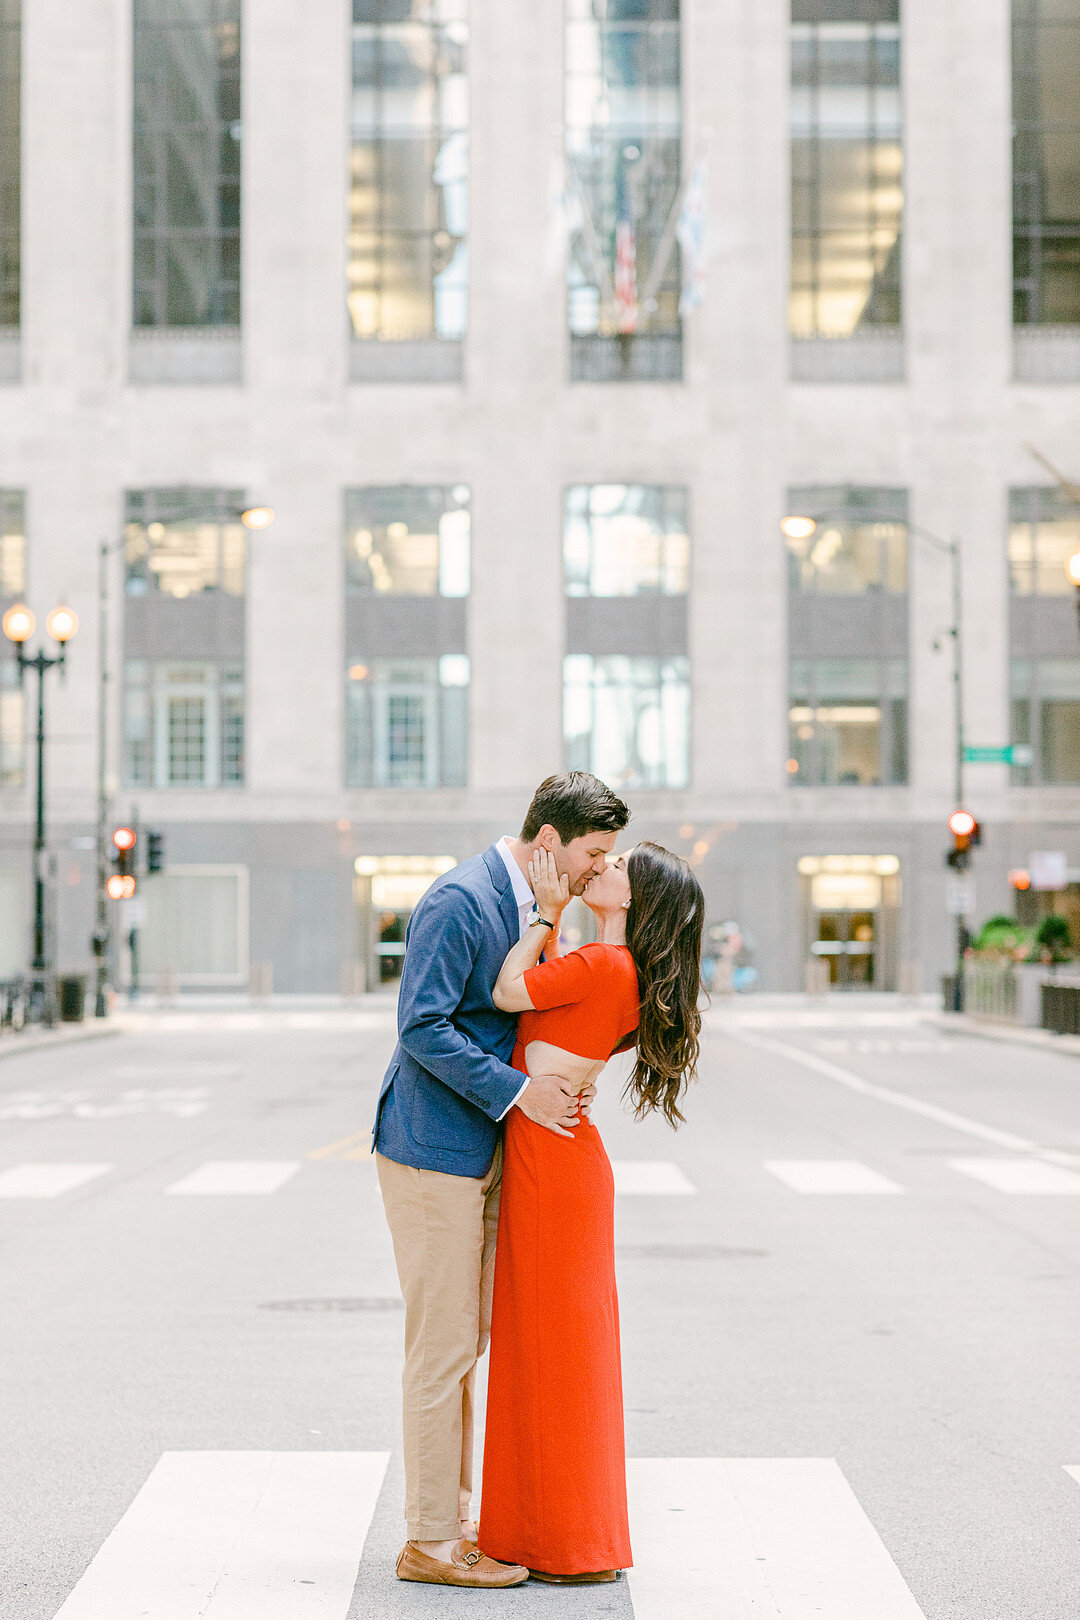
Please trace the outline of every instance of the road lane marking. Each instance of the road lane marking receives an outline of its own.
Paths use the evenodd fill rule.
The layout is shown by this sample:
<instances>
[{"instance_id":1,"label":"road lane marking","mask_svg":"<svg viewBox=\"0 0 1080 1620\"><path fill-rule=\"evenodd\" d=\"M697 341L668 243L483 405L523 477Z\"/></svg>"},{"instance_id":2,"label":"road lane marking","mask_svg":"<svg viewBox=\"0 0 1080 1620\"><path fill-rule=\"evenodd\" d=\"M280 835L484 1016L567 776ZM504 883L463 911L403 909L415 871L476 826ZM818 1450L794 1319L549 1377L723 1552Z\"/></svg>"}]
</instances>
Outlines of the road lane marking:
<instances>
[{"instance_id":1,"label":"road lane marking","mask_svg":"<svg viewBox=\"0 0 1080 1620\"><path fill-rule=\"evenodd\" d=\"M953 1051L953 1043L947 1039L927 1039L917 1038L905 1039L836 1037L815 1039L813 1045L819 1051L866 1053L879 1055L914 1054L921 1055Z\"/></svg>"},{"instance_id":2,"label":"road lane marking","mask_svg":"<svg viewBox=\"0 0 1080 1620\"><path fill-rule=\"evenodd\" d=\"M1053 1163L1041 1159L951 1158L947 1162L951 1168L1002 1192L1010 1194L1037 1195L1080 1195L1080 1175Z\"/></svg>"},{"instance_id":3,"label":"road lane marking","mask_svg":"<svg viewBox=\"0 0 1080 1620\"><path fill-rule=\"evenodd\" d=\"M256 1452L166 1451L57 1614L57 1620L255 1620L346 1620L368 1531L389 1458L388 1452Z\"/></svg>"},{"instance_id":4,"label":"road lane marking","mask_svg":"<svg viewBox=\"0 0 1080 1620\"><path fill-rule=\"evenodd\" d=\"M305 1157L316 1160L334 1157L353 1158L358 1156L358 1151L366 1156L370 1153L372 1131L370 1126L362 1130L311 1151Z\"/></svg>"},{"instance_id":5,"label":"road lane marking","mask_svg":"<svg viewBox=\"0 0 1080 1620\"><path fill-rule=\"evenodd\" d=\"M874 1084L826 1059L785 1042L740 1031L733 1038L796 1062L858 1093L925 1117L963 1134L971 1135L1000 1147L1023 1153L1039 1153L1038 1144L1028 1139L986 1125L923 1100L892 1089ZM1051 1157L1049 1153L1040 1156Z\"/></svg>"},{"instance_id":6,"label":"road lane marking","mask_svg":"<svg viewBox=\"0 0 1080 1620\"><path fill-rule=\"evenodd\" d=\"M828 1459L764 1459L666 1458L628 1460L631 1531L635 1563L628 1577L636 1620L793 1620L925 1620L921 1610L835 1461Z\"/></svg>"},{"instance_id":7,"label":"road lane marking","mask_svg":"<svg viewBox=\"0 0 1080 1620\"><path fill-rule=\"evenodd\" d=\"M0 1173L0 1198L47 1198L56 1197L88 1183L112 1170L112 1163L63 1163L25 1162Z\"/></svg>"},{"instance_id":8,"label":"road lane marking","mask_svg":"<svg viewBox=\"0 0 1080 1620\"><path fill-rule=\"evenodd\" d=\"M269 1194L276 1191L294 1176L301 1167L301 1161L276 1161L239 1160L235 1161L209 1161L165 1189L167 1193L185 1195L228 1195Z\"/></svg>"},{"instance_id":9,"label":"road lane marking","mask_svg":"<svg viewBox=\"0 0 1080 1620\"><path fill-rule=\"evenodd\" d=\"M276 1007L263 1010L177 1011L122 1012L115 1020L115 1027L123 1032L196 1034L207 1032L240 1033L294 1031L393 1031L396 1026L396 1006L391 1000L385 1007L353 1011L333 1009L322 1011L288 1012Z\"/></svg>"},{"instance_id":10,"label":"road lane marking","mask_svg":"<svg viewBox=\"0 0 1080 1620\"><path fill-rule=\"evenodd\" d=\"M676 1163L668 1161L631 1161L617 1160L612 1162L615 1180L615 1190L618 1195L690 1196L696 1194L697 1188Z\"/></svg>"},{"instance_id":11,"label":"road lane marking","mask_svg":"<svg viewBox=\"0 0 1080 1620\"><path fill-rule=\"evenodd\" d=\"M118 1092L84 1090L67 1092L24 1092L9 1094L0 1108L0 1121L52 1119L67 1115L77 1119L100 1120L158 1112L182 1118L193 1117L207 1110L209 1093L207 1087L161 1089L131 1088Z\"/></svg>"},{"instance_id":12,"label":"road lane marking","mask_svg":"<svg viewBox=\"0 0 1080 1620\"><path fill-rule=\"evenodd\" d=\"M804 1194L898 1194L904 1191L901 1185L857 1160L770 1160L764 1162L764 1168L794 1191Z\"/></svg>"}]
</instances>

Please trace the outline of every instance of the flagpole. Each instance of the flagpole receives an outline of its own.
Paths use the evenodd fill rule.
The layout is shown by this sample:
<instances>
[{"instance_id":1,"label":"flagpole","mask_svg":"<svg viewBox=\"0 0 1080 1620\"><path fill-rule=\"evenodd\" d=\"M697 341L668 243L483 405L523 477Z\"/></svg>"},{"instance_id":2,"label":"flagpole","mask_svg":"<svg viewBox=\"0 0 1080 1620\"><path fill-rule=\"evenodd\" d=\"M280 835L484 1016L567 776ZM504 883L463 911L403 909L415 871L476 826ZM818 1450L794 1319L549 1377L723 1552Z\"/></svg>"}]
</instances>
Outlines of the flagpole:
<instances>
[{"instance_id":1,"label":"flagpole","mask_svg":"<svg viewBox=\"0 0 1080 1620\"><path fill-rule=\"evenodd\" d=\"M565 170L569 182L577 198L582 214L582 232L594 271L598 272L601 291L609 303L614 303L614 284L599 242L592 216L583 189L574 172L568 155L564 154Z\"/></svg>"},{"instance_id":2,"label":"flagpole","mask_svg":"<svg viewBox=\"0 0 1080 1620\"><path fill-rule=\"evenodd\" d=\"M655 298L664 276L674 245L682 208L693 170L682 177L662 236L658 245L646 284L641 293L640 302L647 309L648 304Z\"/></svg>"}]
</instances>

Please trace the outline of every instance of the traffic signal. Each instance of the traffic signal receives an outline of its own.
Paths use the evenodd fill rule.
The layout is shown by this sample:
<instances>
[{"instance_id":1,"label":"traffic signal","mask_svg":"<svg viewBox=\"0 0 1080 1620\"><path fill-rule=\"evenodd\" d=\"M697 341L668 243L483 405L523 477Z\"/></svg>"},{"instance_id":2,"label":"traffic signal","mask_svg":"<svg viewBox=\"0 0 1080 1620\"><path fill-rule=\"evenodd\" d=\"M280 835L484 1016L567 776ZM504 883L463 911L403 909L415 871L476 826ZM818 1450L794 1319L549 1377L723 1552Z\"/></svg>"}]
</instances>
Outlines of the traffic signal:
<instances>
[{"instance_id":1,"label":"traffic signal","mask_svg":"<svg viewBox=\"0 0 1080 1620\"><path fill-rule=\"evenodd\" d=\"M164 835L161 831L148 830L147 835L147 874L151 875L161 872L165 866Z\"/></svg>"},{"instance_id":2,"label":"traffic signal","mask_svg":"<svg viewBox=\"0 0 1080 1620\"><path fill-rule=\"evenodd\" d=\"M130 898L135 894L136 886L134 849L137 839L136 831L127 825L114 829L112 840L116 853L114 857L114 873L107 879L106 890L109 896L115 899Z\"/></svg>"},{"instance_id":3,"label":"traffic signal","mask_svg":"<svg viewBox=\"0 0 1080 1620\"><path fill-rule=\"evenodd\" d=\"M954 840L954 848L946 854L946 864L959 871L965 871L970 861L970 849L981 844L981 826L967 810L957 809L949 817L948 826Z\"/></svg>"}]
</instances>

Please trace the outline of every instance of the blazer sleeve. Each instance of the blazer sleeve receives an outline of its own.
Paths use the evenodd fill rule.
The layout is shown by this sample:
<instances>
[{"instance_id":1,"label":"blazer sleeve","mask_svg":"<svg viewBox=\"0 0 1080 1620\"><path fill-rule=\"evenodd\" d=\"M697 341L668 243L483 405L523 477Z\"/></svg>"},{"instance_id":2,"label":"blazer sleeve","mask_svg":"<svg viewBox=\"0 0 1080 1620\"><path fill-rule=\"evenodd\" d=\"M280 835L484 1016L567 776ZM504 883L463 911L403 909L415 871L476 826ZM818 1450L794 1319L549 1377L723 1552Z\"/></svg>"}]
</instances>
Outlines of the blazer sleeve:
<instances>
[{"instance_id":1,"label":"blazer sleeve","mask_svg":"<svg viewBox=\"0 0 1080 1620\"><path fill-rule=\"evenodd\" d=\"M594 952L587 946L558 958L543 962L523 973L524 983L534 1009L541 1011L580 1002L594 985Z\"/></svg>"},{"instance_id":2,"label":"blazer sleeve","mask_svg":"<svg viewBox=\"0 0 1080 1620\"><path fill-rule=\"evenodd\" d=\"M498 1122L521 1093L523 1075L487 1052L451 1022L477 958L486 924L478 899L463 888L446 883L425 899L412 918L398 1001L398 1032L401 1045L425 1070Z\"/></svg>"}]
</instances>

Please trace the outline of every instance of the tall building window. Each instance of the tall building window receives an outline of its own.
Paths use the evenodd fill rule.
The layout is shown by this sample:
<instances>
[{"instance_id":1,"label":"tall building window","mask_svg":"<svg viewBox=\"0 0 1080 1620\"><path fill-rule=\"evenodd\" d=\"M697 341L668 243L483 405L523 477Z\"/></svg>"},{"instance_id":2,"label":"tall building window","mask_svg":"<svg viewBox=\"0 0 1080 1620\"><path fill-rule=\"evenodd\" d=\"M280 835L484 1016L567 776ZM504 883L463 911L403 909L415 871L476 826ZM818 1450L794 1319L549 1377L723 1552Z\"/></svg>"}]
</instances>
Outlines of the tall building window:
<instances>
[{"instance_id":1,"label":"tall building window","mask_svg":"<svg viewBox=\"0 0 1080 1620\"><path fill-rule=\"evenodd\" d=\"M788 559L789 727L787 774L796 786L899 785L907 781L908 562L907 499L904 490L856 486L808 486L788 491L790 517L784 524Z\"/></svg>"},{"instance_id":2,"label":"tall building window","mask_svg":"<svg viewBox=\"0 0 1080 1620\"><path fill-rule=\"evenodd\" d=\"M681 183L682 116L680 50L680 0L566 0L565 164L570 237L567 297L573 380L678 380L682 374L680 317L681 264L674 228Z\"/></svg>"},{"instance_id":3,"label":"tall building window","mask_svg":"<svg viewBox=\"0 0 1080 1620\"><path fill-rule=\"evenodd\" d=\"M133 323L135 327L235 327L240 324L241 0L188 0L180 7L171 0L134 0L134 216Z\"/></svg>"},{"instance_id":4,"label":"tall building window","mask_svg":"<svg viewBox=\"0 0 1080 1620\"><path fill-rule=\"evenodd\" d=\"M1080 76L1080 3L1076 0L1012 0L1013 65L1014 320L1017 325L1080 324L1080 103L1076 94Z\"/></svg>"},{"instance_id":5,"label":"tall building window","mask_svg":"<svg viewBox=\"0 0 1080 1620\"><path fill-rule=\"evenodd\" d=\"M213 788L243 783L243 676L242 667L204 663L153 663L129 659L124 666L125 699L124 726L127 784L131 786Z\"/></svg>"},{"instance_id":6,"label":"tall building window","mask_svg":"<svg viewBox=\"0 0 1080 1620\"><path fill-rule=\"evenodd\" d=\"M241 786L244 779L244 683L246 534L239 517L244 505L242 490L176 489L129 491L125 531L124 692L124 775L128 786L217 788Z\"/></svg>"},{"instance_id":7,"label":"tall building window","mask_svg":"<svg viewBox=\"0 0 1080 1620\"><path fill-rule=\"evenodd\" d=\"M564 659L564 727L566 768L587 771L616 786L623 788L684 788L689 782L689 663L685 655L668 658L570 654Z\"/></svg>"},{"instance_id":8,"label":"tall building window","mask_svg":"<svg viewBox=\"0 0 1080 1620\"><path fill-rule=\"evenodd\" d=\"M348 491L346 497L346 588L349 595L362 596L377 594L461 598L469 595L470 567L470 520L468 487L461 485L448 489L442 486L387 486Z\"/></svg>"},{"instance_id":9,"label":"tall building window","mask_svg":"<svg viewBox=\"0 0 1080 1620\"><path fill-rule=\"evenodd\" d=\"M438 658L374 659L369 665L350 663L347 672L346 709L346 785L353 788L384 787L421 788L465 786L467 770L467 727L469 660L465 654L448 654Z\"/></svg>"},{"instance_id":10,"label":"tall building window","mask_svg":"<svg viewBox=\"0 0 1080 1620\"><path fill-rule=\"evenodd\" d=\"M899 0L792 0L791 168L792 206L790 329L796 339L845 338L898 328L901 320L901 241L903 202L903 167Z\"/></svg>"},{"instance_id":11,"label":"tall building window","mask_svg":"<svg viewBox=\"0 0 1080 1620\"><path fill-rule=\"evenodd\" d=\"M1072 657L1055 659L1014 659L1011 664L1011 688L1014 743L1029 746L1032 755L1030 765L1013 767L1012 780L1018 786L1073 785L1080 783L1080 659Z\"/></svg>"},{"instance_id":12,"label":"tall building window","mask_svg":"<svg viewBox=\"0 0 1080 1620\"><path fill-rule=\"evenodd\" d=\"M904 522L875 519L861 522L858 512L840 509L835 517L822 519L812 534L786 537L791 593L848 596L858 596L883 592L900 595L907 592L907 530Z\"/></svg>"},{"instance_id":13,"label":"tall building window","mask_svg":"<svg viewBox=\"0 0 1080 1620\"><path fill-rule=\"evenodd\" d=\"M19 678L14 646L5 638L0 639L0 787L17 788L23 786L25 766L25 701ZM0 615L26 594L26 550L23 494L17 490L0 490Z\"/></svg>"},{"instance_id":14,"label":"tall building window","mask_svg":"<svg viewBox=\"0 0 1080 1620\"><path fill-rule=\"evenodd\" d=\"M690 551L687 492L676 486L601 484L571 486L565 494L563 551L568 636L564 664L564 747L566 768L589 770L616 787L681 789L689 782L690 673L687 652L687 602Z\"/></svg>"},{"instance_id":15,"label":"tall building window","mask_svg":"<svg viewBox=\"0 0 1080 1620\"><path fill-rule=\"evenodd\" d=\"M447 486L374 486L347 491L345 506L345 774L347 787L463 787L467 781L469 668L466 610L470 581L470 492L466 485Z\"/></svg>"},{"instance_id":16,"label":"tall building window","mask_svg":"<svg viewBox=\"0 0 1080 1620\"><path fill-rule=\"evenodd\" d=\"M566 592L570 597L618 597L654 594L684 598L688 589L689 549L686 490L666 486L584 485L567 489L564 541Z\"/></svg>"},{"instance_id":17,"label":"tall building window","mask_svg":"<svg viewBox=\"0 0 1080 1620\"><path fill-rule=\"evenodd\" d=\"M465 336L467 322L469 165L467 52L468 42L467 0L353 0L351 141L348 241L348 308L354 337L384 343L457 342Z\"/></svg>"},{"instance_id":18,"label":"tall building window","mask_svg":"<svg viewBox=\"0 0 1080 1620\"><path fill-rule=\"evenodd\" d=\"M874 786L903 784L907 779L907 661L864 658L838 658L817 660L793 660L790 667L789 772L801 786Z\"/></svg>"},{"instance_id":19,"label":"tall building window","mask_svg":"<svg viewBox=\"0 0 1080 1620\"><path fill-rule=\"evenodd\" d=\"M1080 550L1080 508L1057 486L1033 486L1010 490L1007 546L1010 582L1010 640L1013 742L1031 748L1031 763L1012 767L1012 782L1018 786L1080 783L1080 660L1077 656L1075 588L1065 568L1070 558Z\"/></svg>"},{"instance_id":20,"label":"tall building window","mask_svg":"<svg viewBox=\"0 0 1080 1620\"><path fill-rule=\"evenodd\" d=\"M21 0L0 0L0 328L20 325L21 194Z\"/></svg>"}]
</instances>

